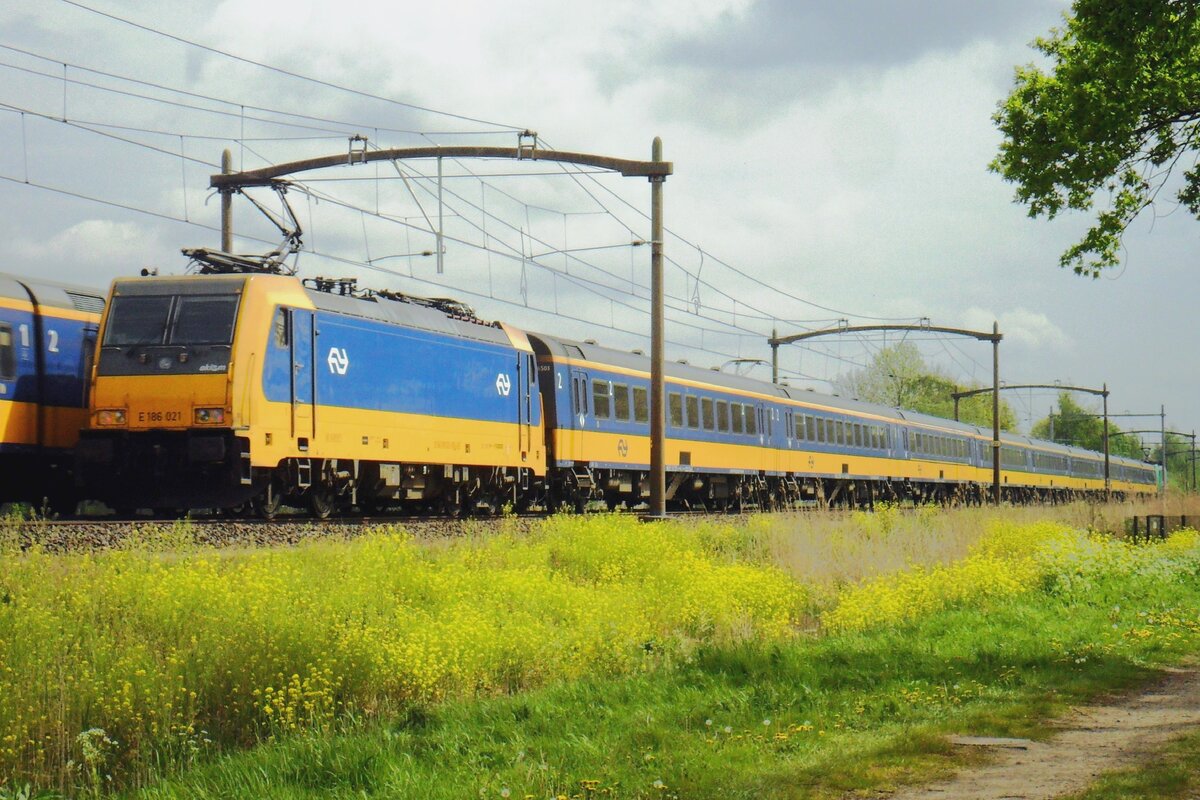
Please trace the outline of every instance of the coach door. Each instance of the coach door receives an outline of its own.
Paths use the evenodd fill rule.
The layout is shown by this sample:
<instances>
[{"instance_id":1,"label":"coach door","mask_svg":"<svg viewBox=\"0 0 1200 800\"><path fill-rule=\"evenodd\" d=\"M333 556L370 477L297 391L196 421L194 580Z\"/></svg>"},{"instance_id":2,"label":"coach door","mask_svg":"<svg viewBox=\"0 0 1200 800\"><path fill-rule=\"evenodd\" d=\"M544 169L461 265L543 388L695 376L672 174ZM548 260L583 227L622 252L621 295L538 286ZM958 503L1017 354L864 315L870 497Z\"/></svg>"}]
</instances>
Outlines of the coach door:
<instances>
[{"instance_id":1,"label":"coach door","mask_svg":"<svg viewBox=\"0 0 1200 800\"><path fill-rule=\"evenodd\" d=\"M521 352L517 358L517 393L519 429L519 444L522 462L530 461L534 446L533 418L534 414L533 404L536 402L537 390L536 384L537 376L533 355Z\"/></svg>"},{"instance_id":2,"label":"coach door","mask_svg":"<svg viewBox=\"0 0 1200 800\"><path fill-rule=\"evenodd\" d=\"M783 418L784 437L785 445L784 443L785 454L777 459L780 468L786 471L793 471L793 465L794 459L792 453L796 446L795 433L796 435L795 422L795 415L793 409L785 409L782 414Z\"/></svg>"},{"instance_id":3,"label":"coach door","mask_svg":"<svg viewBox=\"0 0 1200 800\"><path fill-rule=\"evenodd\" d=\"M291 407L293 436L300 451L307 451L311 440L315 434L315 419L314 408L316 389L317 370L314 362L315 340L315 322L313 312L301 309L288 309L292 368L291 381Z\"/></svg>"},{"instance_id":4,"label":"coach door","mask_svg":"<svg viewBox=\"0 0 1200 800\"><path fill-rule=\"evenodd\" d=\"M98 325L90 323L84 326L82 333L82 351L80 355L79 373L81 377L81 408L89 408L91 382L96 353L98 334Z\"/></svg>"},{"instance_id":5,"label":"coach door","mask_svg":"<svg viewBox=\"0 0 1200 800\"><path fill-rule=\"evenodd\" d=\"M582 370L571 369L571 390L572 429L567 446L567 452L571 455L560 454L559 459L582 460L582 450L583 444L582 431L586 429L591 417L590 399L588 374Z\"/></svg>"}]
</instances>

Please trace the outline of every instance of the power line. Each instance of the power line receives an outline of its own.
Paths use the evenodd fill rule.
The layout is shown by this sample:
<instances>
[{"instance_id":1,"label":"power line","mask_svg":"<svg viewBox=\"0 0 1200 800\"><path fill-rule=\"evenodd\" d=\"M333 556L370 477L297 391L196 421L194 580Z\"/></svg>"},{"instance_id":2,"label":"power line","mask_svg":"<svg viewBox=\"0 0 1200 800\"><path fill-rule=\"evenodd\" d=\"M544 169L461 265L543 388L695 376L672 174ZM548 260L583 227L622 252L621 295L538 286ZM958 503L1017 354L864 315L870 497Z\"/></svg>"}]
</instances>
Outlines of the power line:
<instances>
[{"instance_id":1,"label":"power line","mask_svg":"<svg viewBox=\"0 0 1200 800\"><path fill-rule=\"evenodd\" d=\"M409 109L518 132L526 129L526 126L516 126L443 111L369 93L277 67L177 36L108 12L101 11L76 0L60 0L66 4L110 20L195 48L292 78L373 100Z\"/></svg>"},{"instance_id":2,"label":"power line","mask_svg":"<svg viewBox=\"0 0 1200 800\"><path fill-rule=\"evenodd\" d=\"M115 79L127 81L174 93L241 108L241 113L227 112L182 104L160 98L137 94L76 80L40 72L12 65L0 65L28 72L53 80L62 80L83 85L103 91L109 91L150 101L178 105L198 111L233 117L243 120L247 119L244 108L301 119L307 119L324 123L364 129L363 125L356 125L342 121L304 115L300 115L259 106L251 106L235 103L231 101L173 88L163 85L85 67L73 65L75 69L101 75ZM796 301L836 313L848 313L809 301L778 289L736 268L724 261L713 256L717 263L738 275L758 285L776 292ZM693 273L677 261L668 256L667 260L679 269L684 275L695 279L697 286L702 284L710 290L714 291L732 301L737 302L735 298L709 281L701 281L698 274ZM594 171L571 170L566 172L578 186L615 220L620 223L620 219L577 179L579 175L593 175ZM760 321L782 321L794 324L802 324L799 320L780 320L778 315L769 314L764 310L745 303L741 304L758 313ZM607 187L597 181L597 185L617 198L624 204L638 213L644 218L646 214ZM32 57L50 61L49 57L26 50L5 45L0 46ZM252 117L253 121L293 127L305 127L282 121ZM699 248L672 231L668 231L679 240L692 246ZM432 134L409 131L401 131L405 133L416 133L428 139ZM885 318L870 317L866 315L851 315L871 319L891 319ZM244 137L232 137L234 141L249 141ZM357 91L344 87L333 86L336 88L352 92ZM93 10L76 3L71 3L87 10ZM622 223L630 232L634 230L626 224ZM365 127L378 131L380 128Z\"/></svg>"},{"instance_id":3,"label":"power line","mask_svg":"<svg viewBox=\"0 0 1200 800\"><path fill-rule=\"evenodd\" d=\"M240 102L146 80L65 61L26 49L0 43L0 48L60 67L187 97L228 106L238 112L223 112L131 92L53 73L49 73L13 64L0 64L4 67L51 80L158 102L168 103L196 110L240 116L247 109L327 125L337 125L347 129L328 132L347 134L364 130L412 136L495 136L498 131L425 131L394 128L300 113ZM312 129L308 125L250 117L248 119L286 126Z\"/></svg>"},{"instance_id":4,"label":"power line","mask_svg":"<svg viewBox=\"0 0 1200 800\"><path fill-rule=\"evenodd\" d=\"M723 327L738 331L743 331L753 337L766 337L763 332L751 329L742 324L738 324L737 319L739 315L745 320L768 321L778 321L779 317L747 303L739 301L736 297L709 281L702 281L698 272L694 273L674 259L667 259L686 276L695 278L697 286L703 285L713 291L733 304L733 309L714 309L724 315L729 315L733 321L729 322L713 318L712 316L699 314L697 310L690 313L686 307L672 306L673 310L682 313L689 313L698 318L706 319ZM243 121L247 119L244 110L248 106L240 105L243 113L222 112L218 110L183 104L161 98L138 94L71 79L65 74L61 77L31 70L24 70L45 78L83 85L103 91L113 92L152 102L175 105L206 113L216 113L225 116L238 118ZM586 176L607 192L618 198L623 204L637 212L641 217L645 218L645 213L628 202L592 176L593 172L585 172L580 169L566 172L578 186L602 209L615 221L621 224L628 230L632 232L633 228L625 223L579 180L579 176ZM554 276L560 277L575 285L598 294L613 303L618 302L611 297L607 297L604 293L622 291L621 287L612 286L607 284L571 275L549 267L533 259L524 258L524 260L550 272ZM91 69L77 66L76 69L90 72L119 80L127 80L161 90L203 99L209 102L221 103L232 106L237 104L218 98L214 98L161 85ZM847 313L784 292L734 267L721 259L713 257L717 263L738 275L760 286L799 302L836 313ZM45 115L38 115L32 111L36 116L43 116L48 119L54 119L81 129L114 139L174 156L185 158L182 152L177 154L139 142L105 133L78 122L72 122L65 119L61 120ZM241 60L303 80L308 80L340 90L369 97L375 96L348 88L313 79L283 70L277 70L267 65L247 60L222 51L212 50L219 54ZM70 0L63 0L69 4L90 12L99 14L116 20L187 44L205 49L211 49L147 27L96 10ZM250 106L250 108L290 117L315 120L331 124L350 126L350 123L300 115L259 107ZM567 254L568 260L572 260L590 269L594 269L608 275L606 271L592 263L573 255ZM488 214L474 204L459 198L461 200L490 218L498 221L510 228L515 227L493 214ZM108 126L115 129L120 128L155 135L165 135L160 131L153 131L143 128L135 128L131 126ZM253 120L269 124L294 127L307 127L297 126L293 123L277 120L256 118ZM724 335L731 335L724 331L699 325L687 324L693 329L703 332L707 331ZM7 48L35 58L48 59L44 56L16 48ZM486 124L499 125L496 123L490 123L472 118L447 114L456 117ZM682 303L686 306L688 300L672 295L669 299ZM188 159L209 167L216 166L197 159ZM233 141L243 142L252 141L247 137L233 138ZM670 231L673 236L683 242L689 244L682 236ZM482 249L488 252L495 252L487 246L485 238L485 243ZM481 178L486 176L471 175L476 179L487 185ZM284 137L277 137L265 141L283 141ZM357 207L350 204L342 203L345 207L353 209ZM511 248L512 247L499 238L495 240ZM385 215L374 215L381 219L390 219ZM433 134L419 133L427 139ZM17 70L26 68L4 65ZM472 243L464 241L461 243L473 246L477 246ZM422 110L440 113L430 109L415 108ZM95 123L99 127L104 127L105 123ZM621 303L624 307L633 308L626 303ZM182 138L187 134L173 134ZM460 218L469 221L465 216L460 214ZM538 241L549 246L544 240L538 239ZM410 106L410 104L398 103L399 105ZM327 202L334 199L326 196ZM528 203L523 203L526 208L530 207ZM742 311L738 309L739 304L743 307ZM873 319L883 319L885 318L866 317ZM263 160L269 162L266 158L260 155ZM124 207L119 204L112 204L119 207ZM64 71L68 65L64 64ZM837 360L849 361L841 358ZM639 296L635 290L634 295ZM387 98L377 98L383 100ZM210 137L216 139L219 137Z\"/></svg>"},{"instance_id":5,"label":"power line","mask_svg":"<svg viewBox=\"0 0 1200 800\"><path fill-rule=\"evenodd\" d=\"M717 263L741 277L764 288L800 303L843 316L849 316L868 320L893 321L904 318L880 317L853 313L823 305L787 292L779 288L766 283L755 277L731 265L705 249L706 254L712 257ZM632 204L605 185L594 178L589 176L591 180L643 218L649 218L646 213ZM699 249L698 245L691 242L670 228L664 228L666 232L692 248ZM569 165L560 165L564 172L571 172Z\"/></svg>"},{"instance_id":6,"label":"power line","mask_svg":"<svg viewBox=\"0 0 1200 800\"><path fill-rule=\"evenodd\" d=\"M133 145L175 158L179 158L203 166L214 169L220 169L218 164L171 151L131 139L100 131L83 124L66 119L60 118L0 102L0 110L31 116L91 133L106 138Z\"/></svg>"},{"instance_id":7,"label":"power line","mask_svg":"<svg viewBox=\"0 0 1200 800\"><path fill-rule=\"evenodd\" d=\"M324 252L309 250L310 254L319 258L405 279L445 290L449 289L457 293L491 301L549 316L553 316L594 327L610 330L642 339L648 338L622 327L525 304L493 295L488 295L462 287L445 284L412 275L407 275L359 260ZM176 216L36 182L24 180L0 174L0 180L28 186L80 200L99 204L167 221L191 226L217 233L219 228ZM669 340L673 346L693 351L704 352L723 357L733 357L737 354L710 348L703 348L681 340ZM266 244L274 244L268 240L252 236L242 236L241 238ZM646 314L650 311L629 306L634 312ZM685 327L697 327L684 322ZM502 253L497 253L503 257L512 257Z\"/></svg>"}]
</instances>

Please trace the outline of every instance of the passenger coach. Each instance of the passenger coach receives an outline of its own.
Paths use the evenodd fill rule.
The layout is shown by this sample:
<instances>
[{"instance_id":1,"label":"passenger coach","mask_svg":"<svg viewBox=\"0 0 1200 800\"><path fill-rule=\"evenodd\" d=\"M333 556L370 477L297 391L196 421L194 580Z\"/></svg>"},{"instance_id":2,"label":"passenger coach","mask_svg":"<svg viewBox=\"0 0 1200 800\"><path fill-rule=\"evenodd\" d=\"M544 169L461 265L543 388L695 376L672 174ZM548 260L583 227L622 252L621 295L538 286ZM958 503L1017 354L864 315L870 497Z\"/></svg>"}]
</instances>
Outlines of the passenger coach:
<instances>
[{"instance_id":1,"label":"passenger coach","mask_svg":"<svg viewBox=\"0 0 1200 800\"><path fill-rule=\"evenodd\" d=\"M46 501L54 508L73 510L76 485L71 472L74 448L87 421L87 378L92 361L104 298L96 290L0 274L0 475L0 502L24 501L40 507Z\"/></svg>"},{"instance_id":2,"label":"passenger coach","mask_svg":"<svg viewBox=\"0 0 1200 800\"><path fill-rule=\"evenodd\" d=\"M666 364L666 441L667 503L677 507L725 508L790 506L798 504L868 504L878 499L926 502L981 502L992 491L992 432L974 426L907 411L780 386L679 363ZM579 508L598 498L612 507L638 504L648 499L650 362L645 356L539 334L529 335L538 359L541 388L547 416L547 449L554 495ZM1065 500L1082 493L1104 491L1102 457L1097 453L1005 433L1001 443L1002 495L1012 501ZM1154 492L1154 468L1128 459L1114 458L1112 489L1119 495Z\"/></svg>"}]
</instances>

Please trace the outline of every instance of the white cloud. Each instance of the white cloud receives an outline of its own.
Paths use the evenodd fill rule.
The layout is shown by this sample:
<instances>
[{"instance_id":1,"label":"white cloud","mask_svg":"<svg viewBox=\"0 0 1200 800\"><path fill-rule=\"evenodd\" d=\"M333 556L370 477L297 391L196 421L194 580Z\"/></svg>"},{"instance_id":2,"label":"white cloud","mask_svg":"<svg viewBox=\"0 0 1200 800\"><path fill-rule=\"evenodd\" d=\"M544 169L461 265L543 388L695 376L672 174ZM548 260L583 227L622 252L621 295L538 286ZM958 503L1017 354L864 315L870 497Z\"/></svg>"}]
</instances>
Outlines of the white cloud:
<instances>
[{"instance_id":1,"label":"white cloud","mask_svg":"<svg viewBox=\"0 0 1200 800\"><path fill-rule=\"evenodd\" d=\"M156 230L132 223L98 219L90 219L74 224L43 241L16 239L8 245L14 254L7 267L22 274L41 275L55 279L104 288L114 276L135 274L144 266L160 264L170 251Z\"/></svg>"},{"instance_id":2,"label":"white cloud","mask_svg":"<svg viewBox=\"0 0 1200 800\"><path fill-rule=\"evenodd\" d=\"M1071 337L1046 315L1023 308L1017 308L998 313L978 307L972 307L962 311L962 324L971 330L990 331L994 322L998 324L1005 343L1011 343L1031 349L1057 351L1062 354L1071 351L1075 345Z\"/></svg>"}]
</instances>

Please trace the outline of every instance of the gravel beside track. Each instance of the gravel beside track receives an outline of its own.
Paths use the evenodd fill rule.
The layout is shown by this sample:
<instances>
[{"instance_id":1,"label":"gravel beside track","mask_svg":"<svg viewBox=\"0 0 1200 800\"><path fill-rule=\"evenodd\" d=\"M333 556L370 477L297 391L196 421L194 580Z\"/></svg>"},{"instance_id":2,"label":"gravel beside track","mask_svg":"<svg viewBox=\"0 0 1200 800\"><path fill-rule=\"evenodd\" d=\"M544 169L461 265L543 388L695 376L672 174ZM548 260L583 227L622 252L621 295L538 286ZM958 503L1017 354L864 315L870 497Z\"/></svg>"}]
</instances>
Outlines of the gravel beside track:
<instances>
[{"instance_id":1,"label":"gravel beside track","mask_svg":"<svg viewBox=\"0 0 1200 800\"><path fill-rule=\"evenodd\" d=\"M7 520L0 522L0 542L7 540L24 549L36 545L49 552L82 552L144 545L154 549L169 549L174 543L227 548L286 546L317 540L347 540L387 527L401 529L419 539L446 539L494 532L502 520L494 519L455 520L446 518L388 517L364 517L318 521L302 518L271 521L204 518L184 521L164 520L46 520L26 521ZM541 516L504 518L507 529L528 530Z\"/></svg>"}]
</instances>

